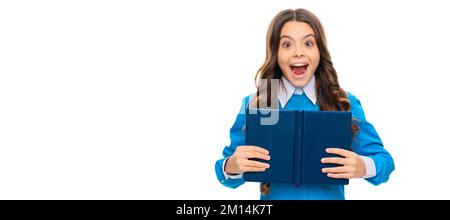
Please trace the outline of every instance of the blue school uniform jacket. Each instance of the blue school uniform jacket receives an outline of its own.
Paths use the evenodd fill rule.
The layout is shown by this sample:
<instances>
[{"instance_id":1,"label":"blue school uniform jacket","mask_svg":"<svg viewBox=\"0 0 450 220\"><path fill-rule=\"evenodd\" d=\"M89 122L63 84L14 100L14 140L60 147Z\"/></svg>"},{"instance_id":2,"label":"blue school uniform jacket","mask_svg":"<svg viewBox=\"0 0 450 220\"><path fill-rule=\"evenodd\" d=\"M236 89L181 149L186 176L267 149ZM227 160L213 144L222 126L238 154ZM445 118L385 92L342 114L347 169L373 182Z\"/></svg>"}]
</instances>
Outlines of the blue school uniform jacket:
<instances>
[{"instance_id":1,"label":"blue school uniform jacket","mask_svg":"<svg viewBox=\"0 0 450 220\"><path fill-rule=\"evenodd\" d=\"M366 120L363 109L358 99L350 93L347 93L351 106L352 117L360 121L355 123L358 125L360 130L353 140L352 147L353 151L359 155L366 156L373 160L375 167L375 171L374 176L366 179L366 180L374 185L378 185L387 181L391 173L394 169L394 164L393 159L384 147L382 142L373 125ZM344 185L319 185L321 184L309 185L303 184L296 186L293 184L271 183L270 190L268 195L261 195L261 200L282 200L286 199L291 200L309 199L318 200L324 199L328 200L341 199L345 199L344 189ZM250 96L244 98L241 109L230 131L231 144L223 149L223 158L216 161L215 166L216 176L220 183L227 187L235 188L245 183L244 178L242 177L235 179L227 177L223 171L224 161L233 154L237 146L245 145L245 134L243 130L245 123L245 109L249 102ZM283 109L292 110L319 110L319 106L310 101L304 92L302 95L293 95L287 102Z\"/></svg>"}]
</instances>

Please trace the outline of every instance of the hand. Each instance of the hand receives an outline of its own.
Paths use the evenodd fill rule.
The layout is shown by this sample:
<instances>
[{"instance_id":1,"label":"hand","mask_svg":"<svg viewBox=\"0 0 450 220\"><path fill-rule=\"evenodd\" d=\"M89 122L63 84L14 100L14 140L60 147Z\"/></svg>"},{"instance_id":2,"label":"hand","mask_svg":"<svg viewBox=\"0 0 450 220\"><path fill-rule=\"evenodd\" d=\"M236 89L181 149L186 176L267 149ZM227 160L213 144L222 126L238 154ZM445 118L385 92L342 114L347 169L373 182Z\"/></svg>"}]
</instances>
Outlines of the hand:
<instances>
[{"instance_id":1,"label":"hand","mask_svg":"<svg viewBox=\"0 0 450 220\"><path fill-rule=\"evenodd\" d=\"M338 167L323 168L322 171L323 173L327 173L327 176L333 178L359 178L363 177L366 173L365 165L363 160L355 153L351 151L346 150L337 148L327 148L326 151L327 153L336 154L344 157L345 158L336 157L332 157L322 158L321 161L323 163L329 163L343 165Z\"/></svg>"},{"instance_id":2,"label":"hand","mask_svg":"<svg viewBox=\"0 0 450 220\"><path fill-rule=\"evenodd\" d=\"M238 146L233 154L228 160L225 167L225 172L232 175L239 174L246 172L261 172L265 170L271 166L267 163L264 163L252 160L249 160L249 158L257 158L265 160L270 160L269 151L263 148L255 146Z\"/></svg>"}]
</instances>

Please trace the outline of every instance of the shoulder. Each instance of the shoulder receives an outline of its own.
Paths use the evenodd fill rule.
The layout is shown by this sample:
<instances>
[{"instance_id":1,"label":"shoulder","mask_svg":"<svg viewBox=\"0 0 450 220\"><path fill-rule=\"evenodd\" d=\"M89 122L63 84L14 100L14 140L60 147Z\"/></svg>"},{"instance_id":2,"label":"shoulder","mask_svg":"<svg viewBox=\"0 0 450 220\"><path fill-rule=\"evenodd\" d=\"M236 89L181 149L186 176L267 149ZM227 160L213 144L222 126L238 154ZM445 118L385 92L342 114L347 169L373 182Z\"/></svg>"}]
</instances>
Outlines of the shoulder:
<instances>
[{"instance_id":1,"label":"shoulder","mask_svg":"<svg viewBox=\"0 0 450 220\"><path fill-rule=\"evenodd\" d=\"M365 120L365 117L364 112L362 107L361 102L355 95L350 92L347 91L347 96L350 102L351 110L353 117L361 120Z\"/></svg>"},{"instance_id":2,"label":"shoulder","mask_svg":"<svg viewBox=\"0 0 450 220\"><path fill-rule=\"evenodd\" d=\"M250 94L246 96L245 95L241 101L241 105L240 109L239 114L244 114L244 116L246 111L245 111L249 104L252 97L253 97L254 93Z\"/></svg>"},{"instance_id":3,"label":"shoulder","mask_svg":"<svg viewBox=\"0 0 450 220\"><path fill-rule=\"evenodd\" d=\"M249 104L256 93L252 93L250 94L249 94L242 99L242 107L248 107Z\"/></svg>"},{"instance_id":4,"label":"shoulder","mask_svg":"<svg viewBox=\"0 0 450 220\"><path fill-rule=\"evenodd\" d=\"M352 93L348 91L346 91L347 96L351 104L356 103L360 103L359 99Z\"/></svg>"},{"instance_id":5,"label":"shoulder","mask_svg":"<svg viewBox=\"0 0 450 220\"><path fill-rule=\"evenodd\" d=\"M250 94L249 94L243 98L243 103L247 105L249 105L247 104L251 101L250 100L254 94L254 93Z\"/></svg>"}]
</instances>

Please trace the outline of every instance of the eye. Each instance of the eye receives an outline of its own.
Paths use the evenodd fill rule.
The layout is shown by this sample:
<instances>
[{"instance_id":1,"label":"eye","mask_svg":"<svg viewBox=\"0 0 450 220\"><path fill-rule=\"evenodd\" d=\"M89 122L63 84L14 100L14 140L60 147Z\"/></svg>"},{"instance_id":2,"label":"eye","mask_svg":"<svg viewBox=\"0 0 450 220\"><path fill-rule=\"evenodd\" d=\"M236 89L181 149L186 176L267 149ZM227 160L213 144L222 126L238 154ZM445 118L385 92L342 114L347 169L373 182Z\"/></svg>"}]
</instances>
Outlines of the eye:
<instances>
[{"instance_id":1,"label":"eye","mask_svg":"<svg viewBox=\"0 0 450 220\"><path fill-rule=\"evenodd\" d=\"M306 41L305 44L306 47L312 47L314 44L314 42L310 40L308 41Z\"/></svg>"},{"instance_id":2,"label":"eye","mask_svg":"<svg viewBox=\"0 0 450 220\"><path fill-rule=\"evenodd\" d=\"M292 45L289 41L285 41L283 42L282 43L282 47L286 48L290 48Z\"/></svg>"}]
</instances>

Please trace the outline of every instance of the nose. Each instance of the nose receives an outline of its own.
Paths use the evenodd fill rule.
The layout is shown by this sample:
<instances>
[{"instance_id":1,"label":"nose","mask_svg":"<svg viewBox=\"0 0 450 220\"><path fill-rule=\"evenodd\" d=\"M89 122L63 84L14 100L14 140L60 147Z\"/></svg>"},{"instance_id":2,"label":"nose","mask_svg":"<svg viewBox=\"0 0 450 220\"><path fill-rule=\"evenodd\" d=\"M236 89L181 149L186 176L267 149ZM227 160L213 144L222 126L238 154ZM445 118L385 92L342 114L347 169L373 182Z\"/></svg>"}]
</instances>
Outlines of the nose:
<instances>
[{"instance_id":1,"label":"nose","mask_svg":"<svg viewBox=\"0 0 450 220\"><path fill-rule=\"evenodd\" d=\"M304 52L302 48L300 46L296 46L294 52L294 57L300 57L304 56Z\"/></svg>"}]
</instances>

